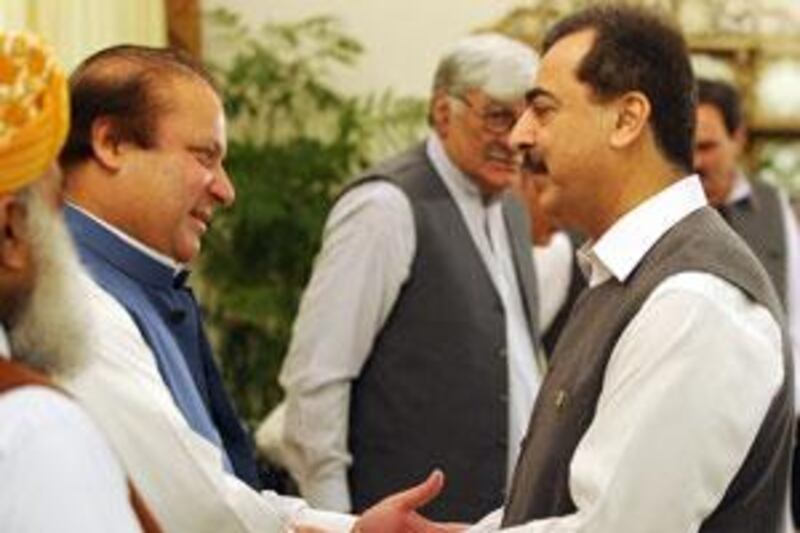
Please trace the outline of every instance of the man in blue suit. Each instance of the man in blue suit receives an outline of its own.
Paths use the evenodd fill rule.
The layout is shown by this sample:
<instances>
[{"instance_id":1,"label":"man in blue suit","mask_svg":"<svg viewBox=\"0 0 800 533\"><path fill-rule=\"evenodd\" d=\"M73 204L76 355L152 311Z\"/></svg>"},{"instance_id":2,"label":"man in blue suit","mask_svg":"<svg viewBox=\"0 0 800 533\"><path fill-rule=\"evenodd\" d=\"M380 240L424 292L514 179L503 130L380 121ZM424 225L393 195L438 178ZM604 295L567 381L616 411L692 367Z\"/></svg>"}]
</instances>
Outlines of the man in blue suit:
<instances>
[{"instance_id":1,"label":"man in blue suit","mask_svg":"<svg viewBox=\"0 0 800 533\"><path fill-rule=\"evenodd\" d=\"M224 390L202 324L199 308L186 282L186 264L194 259L215 208L233 202L234 189L221 164L224 148L224 123L216 119L212 85L192 80L203 75L189 60L176 55L185 71L168 82L156 81L156 75L173 67L163 59L144 50L116 48L96 56L74 75L72 85L76 121L60 159L68 174L66 217L83 259L98 284L115 297L130 314L155 356L159 371L181 413L193 430L221 448L225 468L253 487L259 487L253 451ZM145 103L148 92L168 83L181 98L170 104L170 121L157 121L158 106L136 105ZM149 72L139 78L120 76L119 70ZM131 98L124 91L140 91L140 98Z\"/></svg>"},{"instance_id":2,"label":"man in blue suit","mask_svg":"<svg viewBox=\"0 0 800 533\"><path fill-rule=\"evenodd\" d=\"M82 259L93 277L82 288L92 320L100 323L91 338L92 363L66 383L108 437L165 531L260 533L299 530L305 526L338 532L351 531L357 517L312 510L301 500L260 490L251 444L226 395L205 334L199 307L186 283L186 267L196 256L215 209L232 204L235 190L222 165L226 150L225 118L221 98L208 76L192 59L172 50L120 45L97 53L77 68L70 81L73 124L60 160L65 175L66 219ZM408 523L422 520L417 514L404 515L390 528L382 517L391 508L413 509L426 503L442 489L442 475L436 475L402 497L389 500L357 525L363 531L402 531Z\"/></svg>"}]
</instances>

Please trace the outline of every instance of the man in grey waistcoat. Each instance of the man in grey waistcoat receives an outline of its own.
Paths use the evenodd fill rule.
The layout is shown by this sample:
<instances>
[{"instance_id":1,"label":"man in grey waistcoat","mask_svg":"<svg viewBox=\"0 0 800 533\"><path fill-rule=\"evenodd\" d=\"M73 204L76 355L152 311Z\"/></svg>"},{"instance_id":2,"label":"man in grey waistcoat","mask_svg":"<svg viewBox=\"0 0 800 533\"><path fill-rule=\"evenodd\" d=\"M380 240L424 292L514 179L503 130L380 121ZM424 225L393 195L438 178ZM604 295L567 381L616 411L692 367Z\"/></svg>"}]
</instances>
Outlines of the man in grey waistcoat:
<instances>
[{"instance_id":1,"label":"man in grey waistcoat","mask_svg":"<svg viewBox=\"0 0 800 533\"><path fill-rule=\"evenodd\" d=\"M499 35L478 35L461 39L443 55L435 75L429 115L432 131L424 142L366 172L347 188L335 204L326 224L322 245L295 324L292 342L280 379L286 391L285 458L305 498L320 508L359 512L385 496L424 477L434 466L445 470L449 482L441 496L426 509L427 516L449 520L474 520L502 503L543 372L543 355L538 345L536 292L527 215L508 189L519 178L521 157L509 144L510 131L524 108L524 94L531 86L538 58L528 46Z\"/></svg>"},{"instance_id":2,"label":"man in grey waistcoat","mask_svg":"<svg viewBox=\"0 0 800 533\"><path fill-rule=\"evenodd\" d=\"M797 348L800 336L800 236L797 220L787 195L784 191L764 182L750 181L739 165L739 159L746 144L747 136L740 95L734 86L724 81L699 78L698 83L697 131L695 138L694 166L700 176L710 204L718 209L727 222L748 244L768 272L785 310L795 361L800 352ZM793 478L792 505L795 524L800 523L800 472L797 468L797 452L796 448ZM797 410L798 390L795 382L795 409Z\"/></svg>"},{"instance_id":3,"label":"man in grey waistcoat","mask_svg":"<svg viewBox=\"0 0 800 533\"><path fill-rule=\"evenodd\" d=\"M751 248L768 272L786 312L789 329L794 343L800 340L800 280L800 234L797 221L787 194L775 186L759 181L750 181L738 163L746 143L746 130L739 92L730 84L724 81L699 78L698 83L697 129L695 139L694 163L709 201Z\"/></svg>"},{"instance_id":4,"label":"man in grey waistcoat","mask_svg":"<svg viewBox=\"0 0 800 533\"><path fill-rule=\"evenodd\" d=\"M692 167L695 118L694 82L685 42L679 31L650 12L632 7L594 6L564 19L547 33L535 88L528 93L528 107L512 133L512 141L528 153L550 178L542 201L560 220L590 237L579 253L589 288L579 298L552 356L552 363L537 400L502 517L503 528L529 523L519 531L666 532L779 532L785 526L788 473L792 442L792 363L780 303L766 272L747 246L708 205L698 176L688 175Z\"/></svg>"},{"instance_id":5,"label":"man in grey waistcoat","mask_svg":"<svg viewBox=\"0 0 800 533\"><path fill-rule=\"evenodd\" d=\"M599 4L566 17L547 32L534 88L527 95L527 107L512 133L512 140L548 178L542 205L559 220L589 237L578 253L588 281L558 341L536 401L506 504L470 529L470 533L507 529L515 533L576 532L608 533L741 532L777 533L785 531L788 507L787 492L794 422L792 361L779 299L761 263L715 210L709 207L699 177L691 175L695 118L695 89L686 44L679 31L647 9Z\"/></svg>"}]
</instances>

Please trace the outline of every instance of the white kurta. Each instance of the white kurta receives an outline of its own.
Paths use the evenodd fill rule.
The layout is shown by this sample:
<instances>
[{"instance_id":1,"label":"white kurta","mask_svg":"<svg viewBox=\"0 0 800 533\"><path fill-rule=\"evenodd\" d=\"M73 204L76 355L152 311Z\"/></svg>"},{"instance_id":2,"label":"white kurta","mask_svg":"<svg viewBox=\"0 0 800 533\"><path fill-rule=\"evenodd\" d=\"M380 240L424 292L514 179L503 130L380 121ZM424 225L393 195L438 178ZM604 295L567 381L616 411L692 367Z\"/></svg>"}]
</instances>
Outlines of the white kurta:
<instances>
[{"instance_id":1,"label":"white kurta","mask_svg":"<svg viewBox=\"0 0 800 533\"><path fill-rule=\"evenodd\" d=\"M334 531L348 531L353 522L353 517L313 511L301 500L279 496L270 492L259 493L224 471L220 450L192 431L180 413L158 371L154 357L129 315L114 298L85 275L77 282L82 282L91 313L93 351L90 366L65 385L79 399L112 442L138 489L166 532L216 533L221 532L273 533L287 530L292 523L303 522L328 527Z\"/></svg>"},{"instance_id":2,"label":"white kurta","mask_svg":"<svg viewBox=\"0 0 800 533\"><path fill-rule=\"evenodd\" d=\"M39 386L24 386L0 395L0 531L19 533L75 533L140 532L139 523L130 506L126 474L105 439L78 405L61 393ZM4 331L0 329L0 354L8 354Z\"/></svg>"}]
</instances>

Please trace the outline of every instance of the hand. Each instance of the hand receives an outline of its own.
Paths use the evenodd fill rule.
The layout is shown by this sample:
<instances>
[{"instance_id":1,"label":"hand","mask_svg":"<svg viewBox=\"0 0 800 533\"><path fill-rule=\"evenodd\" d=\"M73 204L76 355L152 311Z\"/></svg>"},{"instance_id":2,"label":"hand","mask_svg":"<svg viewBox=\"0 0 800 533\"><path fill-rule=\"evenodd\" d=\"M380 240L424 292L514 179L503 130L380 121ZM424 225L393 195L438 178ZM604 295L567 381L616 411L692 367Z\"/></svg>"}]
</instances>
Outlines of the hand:
<instances>
[{"instance_id":1,"label":"hand","mask_svg":"<svg viewBox=\"0 0 800 533\"><path fill-rule=\"evenodd\" d=\"M386 498L367 510L355 524L352 533L453 533L465 529L459 525L444 525L429 521L415 511L434 499L442 490L444 483L444 476L441 471L436 470L422 483L409 489Z\"/></svg>"}]
</instances>

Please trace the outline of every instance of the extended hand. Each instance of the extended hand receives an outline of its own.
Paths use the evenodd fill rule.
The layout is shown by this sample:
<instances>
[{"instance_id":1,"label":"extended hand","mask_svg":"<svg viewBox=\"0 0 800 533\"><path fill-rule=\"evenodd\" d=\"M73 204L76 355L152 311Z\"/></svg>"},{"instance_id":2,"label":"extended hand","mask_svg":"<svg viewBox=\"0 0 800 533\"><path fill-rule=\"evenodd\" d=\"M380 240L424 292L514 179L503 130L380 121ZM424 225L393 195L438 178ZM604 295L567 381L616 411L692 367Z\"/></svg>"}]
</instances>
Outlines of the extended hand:
<instances>
[{"instance_id":1,"label":"extended hand","mask_svg":"<svg viewBox=\"0 0 800 533\"><path fill-rule=\"evenodd\" d=\"M388 497L367 510L355 524L353 533L452 533L463 530L463 526L437 524L426 519L415 511L436 497L442 490L444 483L444 476L441 471L436 470L422 483L411 488Z\"/></svg>"}]
</instances>

